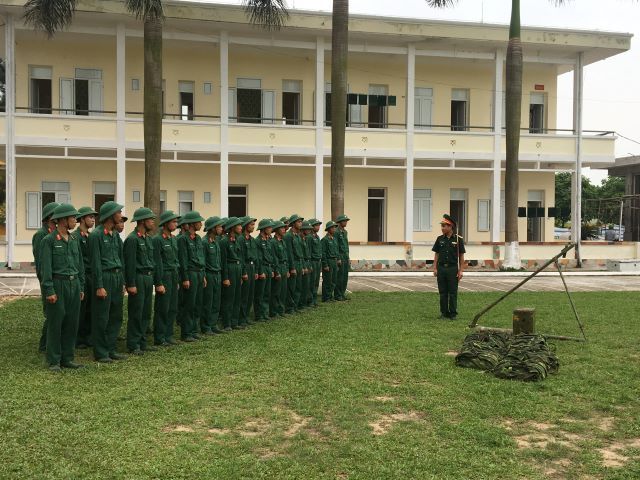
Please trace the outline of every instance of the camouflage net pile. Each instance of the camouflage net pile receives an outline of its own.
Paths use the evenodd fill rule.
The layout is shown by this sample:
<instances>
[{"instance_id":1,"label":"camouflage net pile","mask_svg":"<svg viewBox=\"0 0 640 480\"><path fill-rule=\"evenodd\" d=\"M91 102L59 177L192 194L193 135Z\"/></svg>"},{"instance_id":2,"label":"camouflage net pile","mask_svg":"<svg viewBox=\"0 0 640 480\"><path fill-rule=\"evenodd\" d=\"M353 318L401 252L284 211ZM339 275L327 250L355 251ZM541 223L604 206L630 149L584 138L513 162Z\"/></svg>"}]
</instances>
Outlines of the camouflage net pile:
<instances>
[{"instance_id":1,"label":"camouflage net pile","mask_svg":"<svg viewBox=\"0 0 640 480\"><path fill-rule=\"evenodd\" d=\"M508 333L496 332L475 332L468 335L465 339L459 353L455 356L455 362L457 366L477 369L493 373L497 378L513 379L525 381L537 381L545 379L549 374L556 373L559 367L559 362L555 352L555 346L548 343L543 335L520 335L514 336Z\"/></svg>"}]
</instances>

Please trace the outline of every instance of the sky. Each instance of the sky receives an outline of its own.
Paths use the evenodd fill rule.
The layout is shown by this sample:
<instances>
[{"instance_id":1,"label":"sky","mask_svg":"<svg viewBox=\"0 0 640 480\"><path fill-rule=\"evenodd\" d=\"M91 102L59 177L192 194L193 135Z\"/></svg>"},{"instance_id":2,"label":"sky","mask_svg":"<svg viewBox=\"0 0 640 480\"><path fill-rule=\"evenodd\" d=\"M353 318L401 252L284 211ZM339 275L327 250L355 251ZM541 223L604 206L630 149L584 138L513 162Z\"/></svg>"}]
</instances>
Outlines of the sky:
<instances>
[{"instance_id":1,"label":"sky","mask_svg":"<svg viewBox=\"0 0 640 480\"><path fill-rule=\"evenodd\" d=\"M523 25L595 30L630 33L635 34L630 51L586 67L584 73L584 129L614 131L631 140L619 137L616 143L616 156L640 155L640 121L637 112L640 108L640 9L640 3L632 0L570 0L565 6L557 7L552 0L521 0L521 16ZM350 12L385 16L468 21L508 24L510 17L510 3L506 0L460 0L455 7L443 10L431 9L424 0L350 0ZM571 73L560 76L558 87L558 128L572 128L572 100L573 78ZM331 12L332 0L286 0L289 8ZM606 171L585 169L585 174L596 184L606 176ZM241 4L241 0L203 0L203 3Z\"/></svg>"}]
</instances>

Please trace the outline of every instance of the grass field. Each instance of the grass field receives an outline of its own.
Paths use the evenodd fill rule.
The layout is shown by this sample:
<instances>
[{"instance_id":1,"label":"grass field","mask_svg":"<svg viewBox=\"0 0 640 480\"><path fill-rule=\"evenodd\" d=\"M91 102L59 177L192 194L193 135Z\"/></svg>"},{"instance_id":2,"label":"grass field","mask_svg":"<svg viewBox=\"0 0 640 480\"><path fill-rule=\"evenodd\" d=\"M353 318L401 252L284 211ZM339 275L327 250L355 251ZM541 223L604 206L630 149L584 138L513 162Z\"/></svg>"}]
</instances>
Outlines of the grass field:
<instances>
[{"instance_id":1,"label":"grass field","mask_svg":"<svg viewBox=\"0 0 640 480\"><path fill-rule=\"evenodd\" d=\"M41 314L38 300L7 302L0 309L0 478L208 479L265 478L316 479L437 479L640 478L640 321L638 293L575 293L590 343L556 342L561 365L559 373L538 384L499 380L485 373L455 367L450 352L460 346L470 317L495 294L463 294L461 301L462 314L456 323L437 320L437 295L359 293L349 302L324 306L307 314L255 326L250 329L108 365L93 364L85 352L78 358L90 368L56 375L45 370L42 356L36 353ZM536 306L540 332L579 335L565 296L558 293L520 293L490 313L482 323L508 327L514 306Z\"/></svg>"}]
</instances>

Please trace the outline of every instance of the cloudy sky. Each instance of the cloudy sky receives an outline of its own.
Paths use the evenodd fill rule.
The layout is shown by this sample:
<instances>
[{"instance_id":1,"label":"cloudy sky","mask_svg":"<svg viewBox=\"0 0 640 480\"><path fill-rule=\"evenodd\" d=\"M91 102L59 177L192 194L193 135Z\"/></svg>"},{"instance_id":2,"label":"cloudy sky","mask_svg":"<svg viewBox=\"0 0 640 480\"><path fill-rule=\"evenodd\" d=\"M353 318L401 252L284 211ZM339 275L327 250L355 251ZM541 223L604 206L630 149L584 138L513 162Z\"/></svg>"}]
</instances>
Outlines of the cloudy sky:
<instances>
[{"instance_id":1,"label":"cloudy sky","mask_svg":"<svg viewBox=\"0 0 640 480\"><path fill-rule=\"evenodd\" d=\"M616 156L640 155L640 94L640 48L637 44L640 40L640 3L632 0L573 0L563 7L556 7L552 1L538 0L522 0L522 23L528 25L634 33L631 51L585 68L585 97L584 128L588 130L613 130L630 139L619 138L616 147ZM506 0L460 0L455 8L444 10L434 10L428 7L424 0L350 0L350 12L403 17L508 23L510 16L510 3ZM559 78L558 109L558 128L571 128L572 74L567 74ZM288 7L297 9L331 11L332 0L287 0ZM596 183L607 174L601 171L586 172ZM209 3L221 3L240 4L241 0L216 0Z\"/></svg>"}]
</instances>

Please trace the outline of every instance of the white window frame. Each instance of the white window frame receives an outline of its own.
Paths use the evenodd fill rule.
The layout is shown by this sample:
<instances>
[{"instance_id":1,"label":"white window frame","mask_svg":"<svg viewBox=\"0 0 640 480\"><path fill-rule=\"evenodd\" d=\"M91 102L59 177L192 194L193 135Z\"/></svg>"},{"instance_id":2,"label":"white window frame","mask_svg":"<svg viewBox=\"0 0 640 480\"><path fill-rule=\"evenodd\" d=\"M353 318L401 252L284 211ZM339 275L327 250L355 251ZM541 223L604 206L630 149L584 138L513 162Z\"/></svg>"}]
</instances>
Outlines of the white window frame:
<instances>
[{"instance_id":1,"label":"white window frame","mask_svg":"<svg viewBox=\"0 0 640 480\"><path fill-rule=\"evenodd\" d=\"M491 230L491 200L487 199L478 199L477 204L477 232L487 232ZM485 220L482 222L481 213L484 209L485 215Z\"/></svg>"},{"instance_id":2,"label":"white window frame","mask_svg":"<svg viewBox=\"0 0 640 480\"><path fill-rule=\"evenodd\" d=\"M419 130L428 130L432 129L433 119L434 95L434 91L433 87L417 87L416 85L414 92L414 127ZM423 99L427 99L430 101L429 118L424 120L420 118L421 113L419 109L419 105L417 103L419 98ZM430 90L430 94L424 94L421 92L425 92ZM426 120L427 123L423 122Z\"/></svg>"},{"instance_id":3,"label":"white window frame","mask_svg":"<svg viewBox=\"0 0 640 480\"><path fill-rule=\"evenodd\" d=\"M30 111L36 110L33 104L34 99L33 98L32 82L30 81L33 79L42 79L51 81L52 97L52 103L51 107L53 108L53 67L44 65L29 65L29 81L28 85L29 91L29 107ZM49 76L43 75L38 75L33 72L38 69L49 69Z\"/></svg>"},{"instance_id":4,"label":"white window frame","mask_svg":"<svg viewBox=\"0 0 640 480\"><path fill-rule=\"evenodd\" d=\"M190 211L194 209L194 191L187 191L179 190L178 193L178 204L177 213L181 216ZM183 212L181 208L181 203L191 203L191 208ZM190 194L191 200L183 200L183 194Z\"/></svg>"},{"instance_id":5,"label":"white window frame","mask_svg":"<svg viewBox=\"0 0 640 480\"><path fill-rule=\"evenodd\" d=\"M40 229L42 221L41 215L42 207L42 193L54 193L54 201L61 203L70 203L71 199L70 191L71 187L70 182L66 181L48 181L42 181L40 191L29 191L25 192L25 221L26 229L31 230ZM66 184L66 188L45 188L47 185L58 184L62 186ZM34 209L31 215L29 212L30 209ZM36 202L34 206L33 202Z\"/></svg>"},{"instance_id":6,"label":"white window frame","mask_svg":"<svg viewBox=\"0 0 640 480\"><path fill-rule=\"evenodd\" d=\"M428 188L419 188L413 190L414 194L413 199L414 210L413 227L413 232L432 232L432 221L433 217L432 214L433 210L432 189ZM426 192L423 196L419 196L421 192ZM426 218L423 216L426 211Z\"/></svg>"},{"instance_id":7,"label":"white window frame","mask_svg":"<svg viewBox=\"0 0 640 480\"><path fill-rule=\"evenodd\" d=\"M115 200L116 194L116 182L108 181L93 181L92 184L92 206L95 210L96 205L95 198L96 195L113 195ZM101 186L104 187L113 186L112 193L110 189L105 188L104 191L99 191Z\"/></svg>"}]
</instances>

